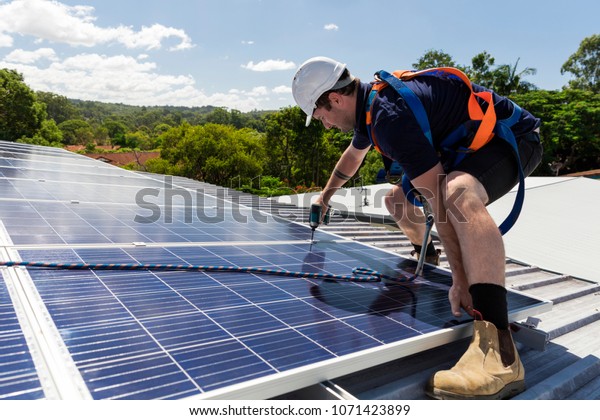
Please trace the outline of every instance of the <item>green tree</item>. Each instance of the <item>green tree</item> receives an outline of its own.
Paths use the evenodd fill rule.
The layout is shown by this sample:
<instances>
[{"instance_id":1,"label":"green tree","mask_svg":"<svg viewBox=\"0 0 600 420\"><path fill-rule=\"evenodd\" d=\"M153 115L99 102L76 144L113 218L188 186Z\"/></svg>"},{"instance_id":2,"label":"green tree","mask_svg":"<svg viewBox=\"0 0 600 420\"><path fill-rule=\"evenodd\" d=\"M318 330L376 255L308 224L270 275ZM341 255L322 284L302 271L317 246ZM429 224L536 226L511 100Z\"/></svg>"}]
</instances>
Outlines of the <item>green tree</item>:
<instances>
[{"instance_id":1,"label":"green tree","mask_svg":"<svg viewBox=\"0 0 600 420\"><path fill-rule=\"evenodd\" d=\"M493 72L493 77L494 81L492 86L487 86L494 90L497 93L504 96L526 92L537 89L534 85L523 78L528 75L536 75L537 69L526 67L522 70L518 71L518 64L520 60L519 58L514 65L506 64L498 66Z\"/></svg>"},{"instance_id":2,"label":"green tree","mask_svg":"<svg viewBox=\"0 0 600 420\"><path fill-rule=\"evenodd\" d=\"M125 136L128 131L128 127L121 121L115 118L111 118L104 122L103 125L106 128L108 136L110 140L113 145L118 145L122 147L127 147L127 140Z\"/></svg>"},{"instance_id":3,"label":"green tree","mask_svg":"<svg viewBox=\"0 0 600 420\"><path fill-rule=\"evenodd\" d=\"M11 141L15 141L22 137L33 137L37 131L41 128L42 123L46 118L46 113L44 104L38 101L35 94L24 82L23 76L14 70L4 69L0 69L0 139Z\"/></svg>"},{"instance_id":4,"label":"green tree","mask_svg":"<svg viewBox=\"0 0 600 420\"><path fill-rule=\"evenodd\" d=\"M19 143L25 143L46 146L59 147L63 147L63 142L62 144L63 137L62 133L56 124L54 120L51 119L42 121L41 128L31 137L23 137L18 140Z\"/></svg>"},{"instance_id":5,"label":"green tree","mask_svg":"<svg viewBox=\"0 0 600 420\"><path fill-rule=\"evenodd\" d=\"M229 111L229 123L235 127L236 128L240 129L246 127L248 127L249 121L249 117L238 110L233 109Z\"/></svg>"},{"instance_id":6,"label":"green tree","mask_svg":"<svg viewBox=\"0 0 600 420\"><path fill-rule=\"evenodd\" d=\"M225 108L215 108L213 111L206 115L205 119L207 123L210 123L226 125L230 124L230 115Z\"/></svg>"},{"instance_id":7,"label":"green tree","mask_svg":"<svg viewBox=\"0 0 600 420\"><path fill-rule=\"evenodd\" d=\"M93 134L93 130L91 126L87 121L79 119L74 120L68 120L58 124L58 127L62 133L64 143L68 145L84 145L93 141L94 137Z\"/></svg>"},{"instance_id":8,"label":"green tree","mask_svg":"<svg viewBox=\"0 0 600 420\"><path fill-rule=\"evenodd\" d=\"M84 149L86 154L96 153L96 149L97 151L95 144L91 142L90 142L85 145L85 149Z\"/></svg>"},{"instance_id":9,"label":"green tree","mask_svg":"<svg viewBox=\"0 0 600 420\"><path fill-rule=\"evenodd\" d=\"M264 149L261 145L263 140L261 134L251 129L242 129L238 130L231 126L215 124L208 124L201 126L192 126L188 124L183 124L164 133L161 137L162 143L161 158L169 163L174 174L188 177L220 185L227 185L232 178L249 179L262 174L264 162Z\"/></svg>"},{"instance_id":10,"label":"green tree","mask_svg":"<svg viewBox=\"0 0 600 420\"><path fill-rule=\"evenodd\" d=\"M145 130L137 130L139 131L125 133L123 144L120 145L123 147L134 148L138 148L142 150L151 150L157 147L158 141L156 138L152 138Z\"/></svg>"},{"instance_id":11,"label":"green tree","mask_svg":"<svg viewBox=\"0 0 600 420\"><path fill-rule=\"evenodd\" d=\"M153 136L157 136L158 137L172 128L172 126L168 124L164 123L162 123L155 126L153 131L152 134Z\"/></svg>"},{"instance_id":12,"label":"green tree","mask_svg":"<svg viewBox=\"0 0 600 420\"><path fill-rule=\"evenodd\" d=\"M161 158L154 158L152 159L148 159L145 164L147 172L156 173L158 174L177 175L177 170L168 160Z\"/></svg>"},{"instance_id":13,"label":"green tree","mask_svg":"<svg viewBox=\"0 0 600 420\"><path fill-rule=\"evenodd\" d=\"M60 144L63 140L63 136L61 131L58 127L55 121L51 119L43 121L40 129L36 134L51 144Z\"/></svg>"},{"instance_id":14,"label":"green tree","mask_svg":"<svg viewBox=\"0 0 600 420\"><path fill-rule=\"evenodd\" d=\"M265 136L267 158L270 163L267 174L280 178L293 186L302 184L308 186L312 185L323 186L326 182L329 174L332 169L336 159L340 156L334 144L328 142L324 133L339 131L333 130L325 131L323 125L317 121L313 121L309 127L305 127L306 116L299 107L288 107L269 115L266 119L266 138Z\"/></svg>"},{"instance_id":15,"label":"green tree","mask_svg":"<svg viewBox=\"0 0 600 420\"><path fill-rule=\"evenodd\" d=\"M57 125L67 120L81 119L82 117L80 112L71 102L68 98L54 93L38 91L37 96L38 100L46 104L46 110L49 118L54 120Z\"/></svg>"},{"instance_id":16,"label":"green tree","mask_svg":"<svg viewBox=\"0 0 600 420\"><path fill-rule=\"evenodd\" d=\"M108 143L109 138L108 134L108 130L103 126L96 123L94 123L92 127L93 131L93 136L94 140L97 145L104 145Z\"/></svg>"},{"instance_id":17,"label":"green tree","mask_svg":"<svg viewBox=\"0 0 600 420\"><path fill-rule=\"evenodd\" d=\"M362 178L365 185L373 184L376 182L378 171L384 167L380 153L373 149L368 152L362 165L359 171L359 173Z\"/></svg>"},{"instance_id":18,"label":"green tree","mask_svg":"<svg viewBox=\"0 0 600 420\"><path fill-rule=\"evenodd\" d=\"M412 65L414 70L422 70L437 67L455 67L460 68L455 62L451 55L446 53L441 50L429 49L414 63Z\"/></svg>"},{"instance_id":19,"label":"green tree","mask_svg":"<svg viewBox=\"0 0 600 420\"><path fill-rule=\"evenodd\" d=\"M534 91L519 95L514 95L513 99L542 120L541 135L544 147L544 162L536 170L536 175L557 175L563 173L577 172L600 168L600 94L587 91L571 89L566 89L562 91Z\"/></svg>"},{"instance_id":20,"label":"green tree","mask_svg":"<svg viewBox=\"0 0 600 420\"><path fill-rule=\"evenodd\" d=\"M495 59L488 52L484 51L472 58L471 67L467 68L467 73L472 82L487 87L492 88L494 85L494 80L495 78L493 68L495 63Z\"/></svg>"},{"instance_id":21,"label":"green tree","mask_svg":"<svg viewBox=\"0 0 600 420\"><path fill-rule=\"evenodd\" d=\"M595 93L600 93L600 34L596 34L584 39L575 53L571 55L561 68L561 74L570 73L576 78L569 82L570 87L576 89L589 90Z\"/></svg>"},{"instance_id":22,"label":"green tree","mask_svg":"<svg viewBox=\"0 0 600 420\"><path fill-rule=\"evenodd\" d=\"M265 148L268 162L270 163L266 169L266 175L268 175L289 180L291 177L293 157L293 138L296 134L294 130L290 125L289 120L293 115L292 108L285 108L267 118L266 127Z\"/></svg>"}]
</instances>

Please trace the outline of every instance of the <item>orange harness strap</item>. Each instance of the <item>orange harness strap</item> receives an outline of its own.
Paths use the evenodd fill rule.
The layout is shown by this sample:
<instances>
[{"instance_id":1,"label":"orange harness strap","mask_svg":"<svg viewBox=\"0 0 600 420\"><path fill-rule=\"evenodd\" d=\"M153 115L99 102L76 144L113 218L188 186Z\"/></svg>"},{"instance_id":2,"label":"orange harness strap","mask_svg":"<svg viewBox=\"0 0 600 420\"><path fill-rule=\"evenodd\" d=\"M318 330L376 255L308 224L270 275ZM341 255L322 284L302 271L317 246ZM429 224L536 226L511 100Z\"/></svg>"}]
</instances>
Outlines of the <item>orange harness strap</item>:
<instances>
[{"instance_id":1,"label":"orange harness strap","mask_svg":"<svg viewBox=\"0 0 600 420\"><path fill-rule=\"evenodd\" d=\"M474 151L479 149L492 139L494 135L493 131L497 121L493 100L491 92L474 92L472 86L471 82L464 72L456 68L450 67L439 67L415 72L407 70L399 70L392 73L393 75L402 80L408 80L416 76L423 75L448 74L456 77L463 81L470 91L470 96L468 102L468 112L471 120L482 121L469 147L470 150ZM488 105L485 113L477 100L477 97L483 99Z\"/></svg>"}]
</instances>

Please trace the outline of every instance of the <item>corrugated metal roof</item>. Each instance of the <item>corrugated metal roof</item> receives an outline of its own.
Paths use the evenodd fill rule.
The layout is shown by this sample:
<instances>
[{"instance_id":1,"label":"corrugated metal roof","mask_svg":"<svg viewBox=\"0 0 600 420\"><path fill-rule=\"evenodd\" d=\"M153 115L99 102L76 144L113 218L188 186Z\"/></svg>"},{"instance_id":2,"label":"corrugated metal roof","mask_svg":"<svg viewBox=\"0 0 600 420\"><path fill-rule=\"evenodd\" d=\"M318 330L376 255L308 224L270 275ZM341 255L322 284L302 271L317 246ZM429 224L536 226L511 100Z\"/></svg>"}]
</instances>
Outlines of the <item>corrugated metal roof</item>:
<instances>
[{"instance_id":1,"label":"corrugated metal roof","mask_svg":"<svg viewBox=\"0 0 600 420\"><path fill-rule=\"evenodd\" d=\"M595 261L600 252L600 225L593 215L600 207L600 182L585 177L573 178L546 178L526 180L527 189L524 207L518 222L504 237L506 252L512 258L553 271L564 273L600 283L600 272ZM515 193L511 192L489 207L490 214L497 220L501 220L511 209Z\"/></svg>"}]
</instances>

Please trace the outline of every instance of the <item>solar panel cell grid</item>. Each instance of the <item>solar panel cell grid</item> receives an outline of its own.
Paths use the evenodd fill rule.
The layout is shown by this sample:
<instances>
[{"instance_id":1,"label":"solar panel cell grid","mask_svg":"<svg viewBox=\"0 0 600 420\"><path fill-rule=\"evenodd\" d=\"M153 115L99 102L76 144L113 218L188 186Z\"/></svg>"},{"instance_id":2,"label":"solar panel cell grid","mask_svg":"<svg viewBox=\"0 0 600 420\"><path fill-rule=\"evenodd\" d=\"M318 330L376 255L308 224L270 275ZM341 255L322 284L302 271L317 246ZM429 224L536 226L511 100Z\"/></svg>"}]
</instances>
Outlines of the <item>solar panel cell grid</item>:
<instances>
[{"instance_id":1,"label":"solar panel cell grid","mask_svg":"<svg viewBox=\"0 0 600 420\"><path fill-rule=\"evenodd\" d=\"M401 324L389 315L399 311L410 311L414 302L414 296L407 287L383 288L379 285L361 285L235 273L155 272L77 272L53 271L49 280L47 271L31 269L30 274L76 363L89 368L97 363L105 365L161 352L174 356L179 350L196 347L203 356L200 360L211 360L218 355L209 355L210 349L223 349L217 343L234 342L241 346L236 352L249 348L242 358L257 357L277 372L291 369L300 364L313 363L419 334L416 329ZM77 249L52 252L52 260L64 262L101 260L122 263L137 261L143 263L158 262L178 264L196 257L216 254L220 248L179 247L175 248ZM296 260L292 268L300 268L306 263L299 258L309 253L296 245L258 246L254 253L250 245L236 250L225 248L221 260L236 265L258 263L268 266L276 266L269 258L274 255L278 261ZM331 264L339 273L349 273L351 263L356 263L344 250L354 252L361 247L355 244L331 245L333 254L348 262ZM221 379L212 374L199 376L199 388L209 378L220 383L233 383L246 375L229 377L228 372ZM21 250L21 256L27 260L46 260L45 250ZM116 387L114 398L123 391ZM252 365L264 371L261 363Z\"/></svg>"},{"instance_id":2,"label":"solar panel cell grid","mask_svg":"<svg viewBox=\"0 0 600 420\"><path fill-rule=\"evenodd\" d=\"M45 397L32 357L27 344L4 280L0 277L0 399L41 399Z\"/></svg>"}]
</instances>

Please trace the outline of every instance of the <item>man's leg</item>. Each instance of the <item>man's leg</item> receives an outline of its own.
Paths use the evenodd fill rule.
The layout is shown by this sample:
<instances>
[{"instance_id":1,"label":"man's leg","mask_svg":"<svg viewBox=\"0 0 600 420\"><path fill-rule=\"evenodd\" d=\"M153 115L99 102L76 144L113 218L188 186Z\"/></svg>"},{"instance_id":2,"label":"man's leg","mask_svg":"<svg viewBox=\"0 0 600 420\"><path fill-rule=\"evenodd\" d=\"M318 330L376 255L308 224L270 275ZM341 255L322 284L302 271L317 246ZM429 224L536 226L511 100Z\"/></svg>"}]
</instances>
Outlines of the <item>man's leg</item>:
<instances>
[{"instance_id":1,"label":"man's leg","mask_svg":"<svg viewBox=\"0 0 600 420\"><path fill-rule=\"evenodd\" d=\"M463 259L463 265L470 285L477 283L489 283L504 286L505 270L505 254L503 241L498 227L486 208L488 200L487 192L481 183L470 174L462 172L451 172L446 178L446 187L441 190L445 192L445 203L449 218L458 238Z\"/></svg>"},{"instance_id":2,"label":"man's leg","mask_svg":"<svg viewBox=\"0 0 600 420\"><path fill-rule=\"evenodd\" d=\"M452 172L446 177L445 203L449 219L457 234L474 310L482 319L475 319L473 338L468 349L455 366L450 370L438 372L431 378L427 393L436 398L463 398L467 399L504 398L517 394L524 389L524 370L513 342L509 329L505 282L505 257L503 241L495 222L489 214L485 206L488 201L488 195L481 182L471 175L463 172Z\"/></svg>"},{"instance_id":3,"label":"man's leg","mask_svg":"<svg viewBox=\"0 0 600 420\"><path fill-rule=\"evenodd\" d=\"M394 185L385 197L384 202L388 211L399 227L408 238L413 246L418 260L418 255L422 252L426 252L426 262L439 266L439 251L435 249L430 236L426 251L421 250L422 244L426 229L425 224L426 220L423 211L408 201L401 186L399 185Z\"/></svg>"},{"instance_id":4,"label":"man's leg","mask_svg":"<svg viewBox=\"0 0 600 420\"><path fill-rule=\"evenodd\" d=\"M518 165L510 148L502 139L495 138L482 148L466 158L447 178L446 205L458 213L460 219L450 219L457 234L464 267L475 314L482 314L474 322L473 338L468 350L451 370L436 373L429 382L428 393L435 398L504 398L520 392L524 389L524 371L509 330L506 297L506 290L504 286L505 258L503 242L498 229L485 207L507 193L518 181ZM518 138L520 162L526 177L541 163L543 149L537 131ZM464 189L464 195L457 194Z\"/></svg>"}]
</instances>

